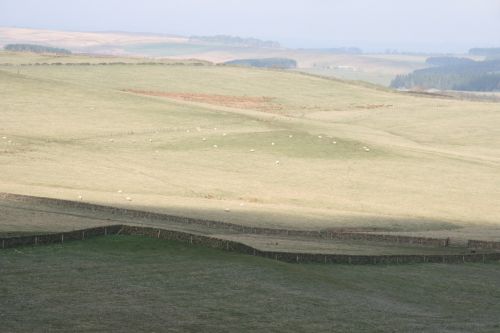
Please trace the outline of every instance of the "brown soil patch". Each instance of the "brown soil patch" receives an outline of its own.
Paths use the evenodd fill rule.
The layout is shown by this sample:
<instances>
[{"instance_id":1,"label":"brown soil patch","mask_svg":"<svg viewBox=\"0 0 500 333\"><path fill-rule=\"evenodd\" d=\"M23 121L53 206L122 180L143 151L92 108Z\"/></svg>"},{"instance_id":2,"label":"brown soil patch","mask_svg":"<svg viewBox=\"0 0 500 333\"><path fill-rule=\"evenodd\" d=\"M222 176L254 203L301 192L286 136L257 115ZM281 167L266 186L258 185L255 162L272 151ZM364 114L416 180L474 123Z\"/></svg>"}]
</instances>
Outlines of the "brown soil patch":
<instances>
[{"instance_id":1,"label":"brown soil patch","mask_svg":"<svg viewBox=\"0 0 500 333\"><path fill-rule=\"evenodd\" d=\"M165 97L183 101L203 103L227 107L256 110L266 112L275 112L283 109L282 105L273 102L274 98L265 96L254 97L252 96L235 96L211 94L193 93L181 93L165 92L149 91L130 89L125 89L124 91L143 95Z\"/></svg>"}]
</instances>

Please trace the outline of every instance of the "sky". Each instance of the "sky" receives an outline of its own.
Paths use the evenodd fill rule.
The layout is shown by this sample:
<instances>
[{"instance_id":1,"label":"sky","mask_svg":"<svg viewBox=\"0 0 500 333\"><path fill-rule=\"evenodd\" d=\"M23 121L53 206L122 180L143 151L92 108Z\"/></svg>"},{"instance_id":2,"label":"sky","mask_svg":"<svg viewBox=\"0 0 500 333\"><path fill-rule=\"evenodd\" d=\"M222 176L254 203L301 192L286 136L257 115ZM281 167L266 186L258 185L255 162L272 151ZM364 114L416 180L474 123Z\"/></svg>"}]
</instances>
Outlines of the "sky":
<instances>
[{"instance_id":1,"label":"sky","mask_svg":"<svg viewBox=\"0 0 500 333\"><path fill-rule=\"evenodd\" d=\"M0 26L79 31L111 31L150 32L183 35L209 35L222 34L278 41L287 47L302 48L324 48L357 46L369 51L382 51L386 49L397 49L401 51L450 52L466 51L470 47L500 47L500 0L245 0L183 0L177 1L157 0L0 0Z\"/></svg>"}]
</instances>

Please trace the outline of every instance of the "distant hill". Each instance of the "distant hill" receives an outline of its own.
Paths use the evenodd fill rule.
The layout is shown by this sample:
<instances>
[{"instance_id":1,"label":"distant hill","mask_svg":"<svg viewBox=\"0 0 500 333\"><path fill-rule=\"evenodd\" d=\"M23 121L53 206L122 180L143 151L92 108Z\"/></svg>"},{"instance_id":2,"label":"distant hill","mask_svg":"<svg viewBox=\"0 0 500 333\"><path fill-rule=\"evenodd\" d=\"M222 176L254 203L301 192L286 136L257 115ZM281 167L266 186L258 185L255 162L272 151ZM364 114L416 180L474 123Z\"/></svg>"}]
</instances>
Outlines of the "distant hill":
<instances>
[{"instance_id":1,"label":"distant hill","mask_svg":"<svg viewBox=\"0 0 500 333\"><path fill-rule=\"evenodd\" d=\"M25 52L42 53L65 54L71 54L71 51L70 51L66 49L40 45L34 44L8 44L4 46L4 49L8 51L19 52Z\"/></svg>"},{"instance_id":2,"label":"distant hill","mask_svg":"<svg viewBox=\"0 0 500 333\"><path fill-rule=\"evenodd\" d=\"M267 48L280 48L281 46L278 42L274 41L266 41L254 38L243 38L235 36L223 35L217 35L213 36L191 36L189 41L196 42L203 42L219 44L231 45L248 47Z\"/></svg>"},{"instance_id":3,"label":"distant hill","mask_svg":"<svg viewBox=\"0 0 500 333\"><path fill-rule=\"evenodd\" d=\"M264 58L260 59L238 59L226 62L224 64L250 67L271 68L275 68L288 69L297 67L297 63L295 60L286 58Z\"/></svg>"},{"instance_id":4,"label":"distant hill","mask_svg":"<svg viewBox=\"0 0 500 333\"><path fill-rule=\"evenodd\" d=\"M430 57L426 59L426 64L433 66L444 66L463 65L468 65L474 63L474 60L467 58L462 58L446 56L442 56L444 57Z\"/></svg>"},{"instance_id":5,"label":"distant hill","mask_svg":"<svg viewBox=\"0 0 500 333\"><path fill-rule=\"evenodd\" d=\"M500 57L500 48L473 48L469 50L469 54L471 55L488 56Z\"/></svg>"},{"instance_id":6,"label":"distant hill","mask_svg":"<svg viewBox=\"0 0 500 333\"><path fill-rule=\"evenodd\" d=\"M431 89L450 90L473 91L500 91L500 59L496 60L479 61L467 60L456 58L437 62L445 65L417 70L407 75L398 75L391 83L391 87L395 88L418 89Z\"/></svg>"},{"instance_id":7,"label":"distant hill","mask_svg":"<svg viewBox=\"0 0 500 333\"><path fill-rule=\"evenodd\" d=\"M300 50L310 51L314 51L323 53L340 54L362 54L363 50L357 47L341 47L337 48L330 48L310 49L302 49Z\"/></svg>"}]
</instances>

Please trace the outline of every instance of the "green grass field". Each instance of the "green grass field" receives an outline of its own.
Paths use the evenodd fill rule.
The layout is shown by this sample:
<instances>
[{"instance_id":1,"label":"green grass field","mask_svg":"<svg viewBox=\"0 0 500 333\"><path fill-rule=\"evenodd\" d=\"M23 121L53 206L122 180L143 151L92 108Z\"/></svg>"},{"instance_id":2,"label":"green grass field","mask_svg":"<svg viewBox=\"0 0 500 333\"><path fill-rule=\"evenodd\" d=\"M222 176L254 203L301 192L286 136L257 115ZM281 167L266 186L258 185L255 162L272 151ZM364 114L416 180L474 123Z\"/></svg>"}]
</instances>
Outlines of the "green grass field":
<instances>
[{"instance_id":1,"label":"green grass field","mask_svg":"<svg viewBox=\"0 0 500 333\"><path fill-rule=\"evenodd\" d=\"M203 248L186 246L179 243L131 236L108 236L86 241L32 248L28 247L0 251L0 316L3 331L116 331L125 332L148 331L189 331L222 332L243 331L302 332L306 331L325 332L337 331L376 332L497 332L500 327L498 315L500 293L498 278L500 268L498 264L362 266L295 265Z\"/></svg>"}]
</instances>

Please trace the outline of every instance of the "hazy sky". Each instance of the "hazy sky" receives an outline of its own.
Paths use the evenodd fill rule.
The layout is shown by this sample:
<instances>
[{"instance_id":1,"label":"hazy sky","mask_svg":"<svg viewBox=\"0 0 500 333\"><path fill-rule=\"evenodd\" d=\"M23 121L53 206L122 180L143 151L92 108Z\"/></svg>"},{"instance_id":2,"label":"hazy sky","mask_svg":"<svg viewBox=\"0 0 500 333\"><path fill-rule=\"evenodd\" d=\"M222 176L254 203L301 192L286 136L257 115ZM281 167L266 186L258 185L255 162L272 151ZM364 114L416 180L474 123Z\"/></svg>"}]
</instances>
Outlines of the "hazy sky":
<instances>
[{"instance_id":1,"label":"hazy sky","mask_svg":"<svg viewBox=\"0 0 500 333\"><path fill-rule=\"evenodd\" d=\"M500 0L245 0L185 0L179 1L153 0L0 0L0 26L11 26L83 31L125 31L166 33L186 35L202 35L225 34L276 40L289 47L324 47L359 46L365 49L375 49L396 48L408 51L422 50L427 51L459 51L475 46L500 46Z\"/></svg>"}]
</instances>

